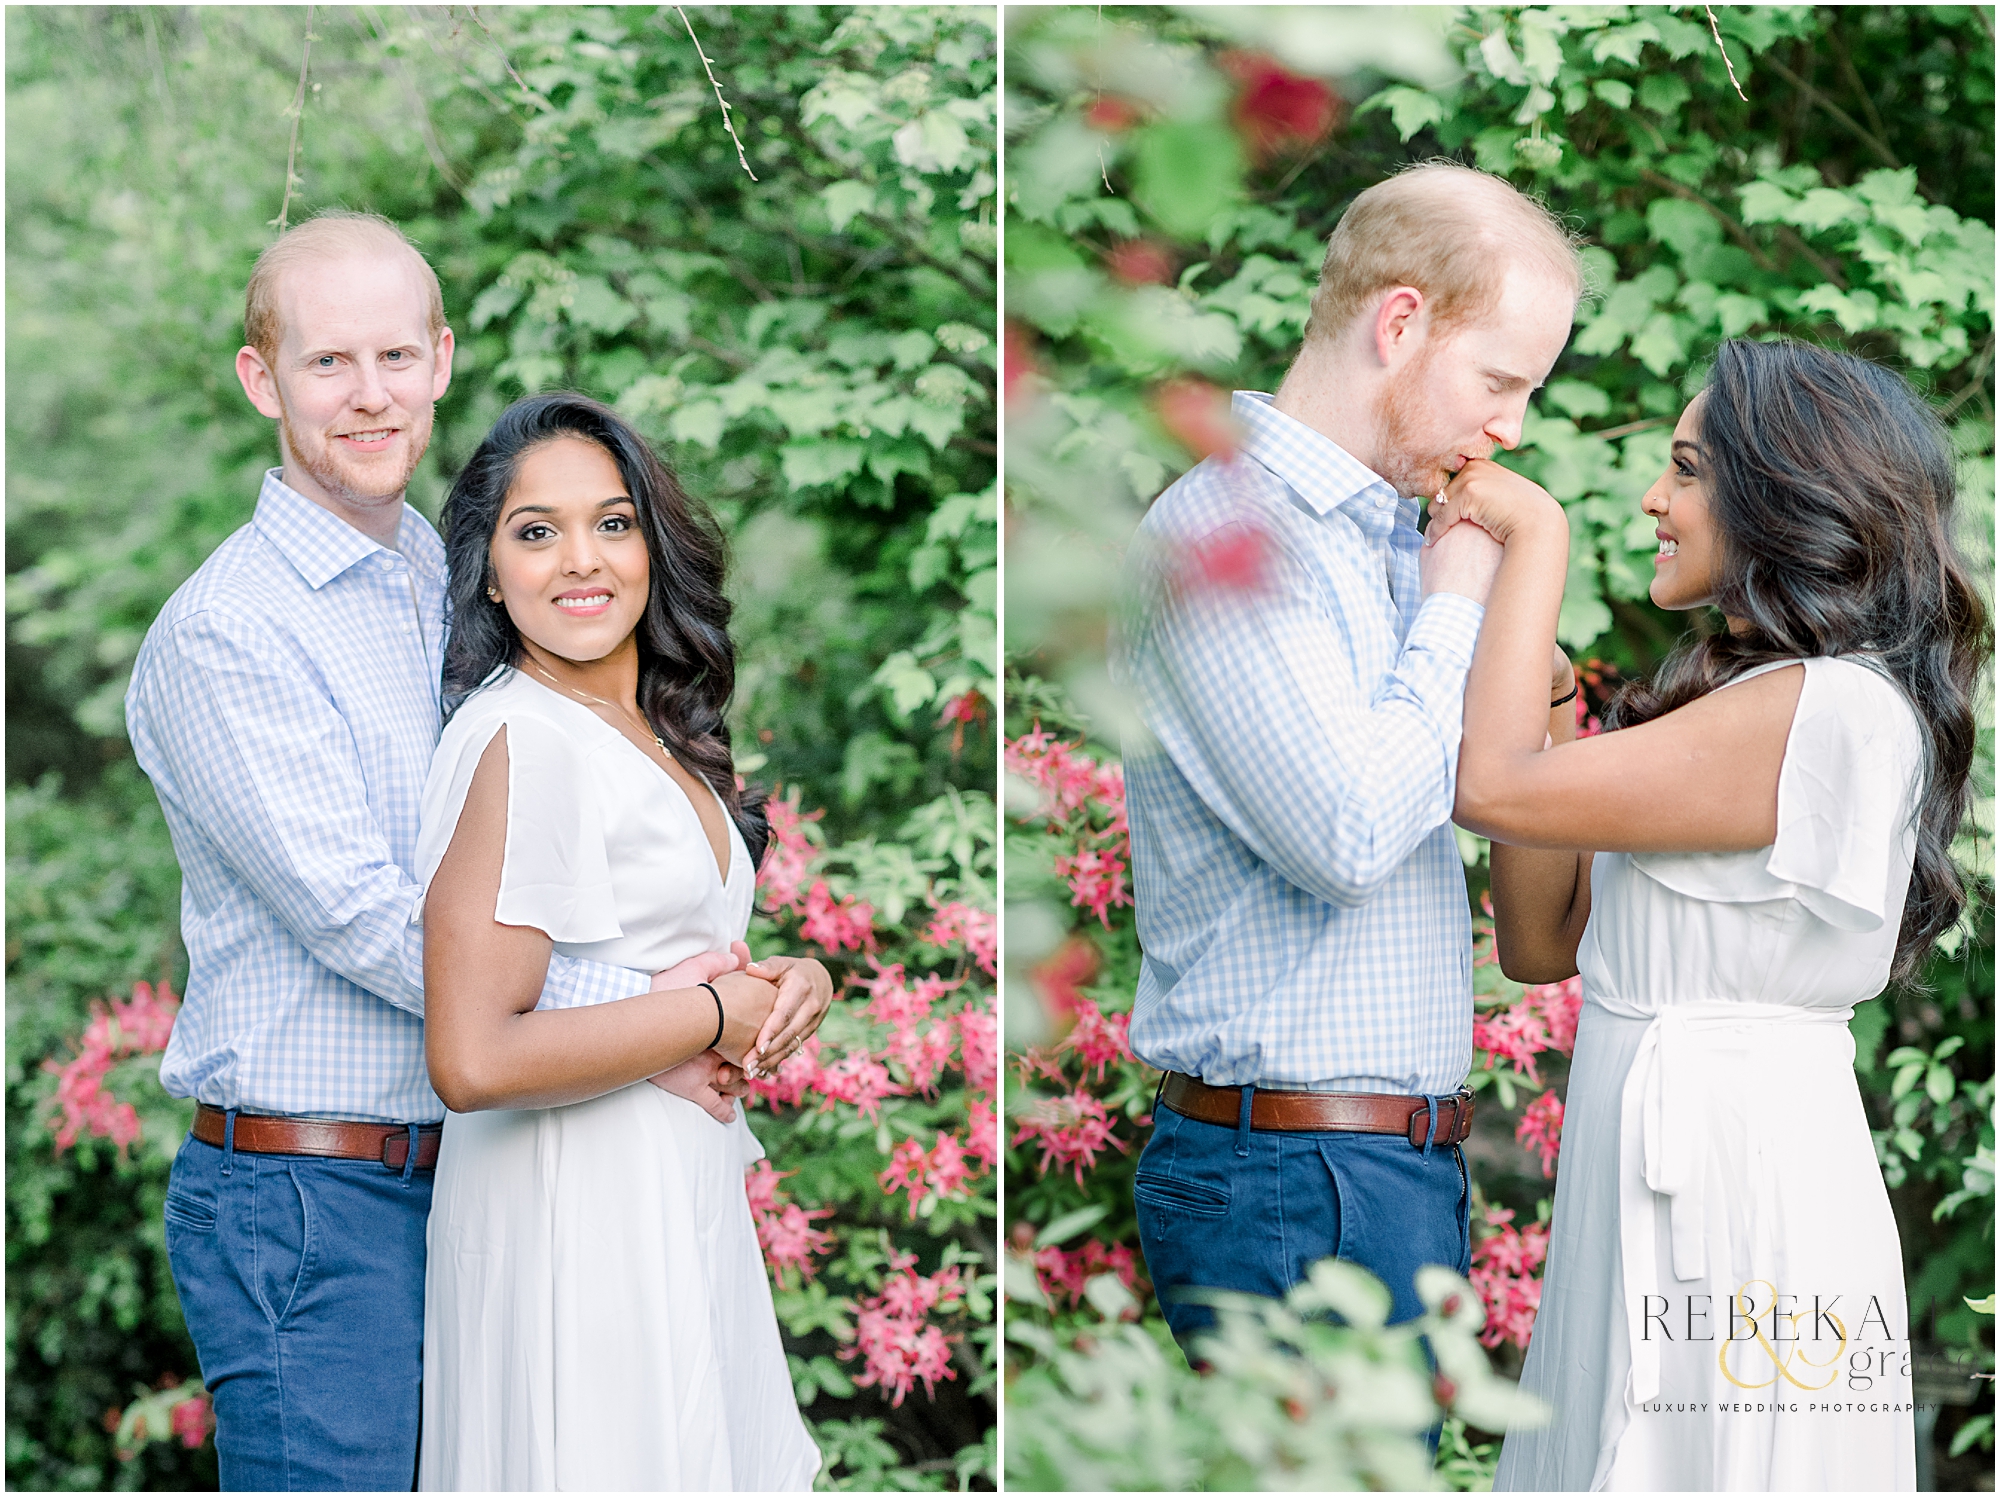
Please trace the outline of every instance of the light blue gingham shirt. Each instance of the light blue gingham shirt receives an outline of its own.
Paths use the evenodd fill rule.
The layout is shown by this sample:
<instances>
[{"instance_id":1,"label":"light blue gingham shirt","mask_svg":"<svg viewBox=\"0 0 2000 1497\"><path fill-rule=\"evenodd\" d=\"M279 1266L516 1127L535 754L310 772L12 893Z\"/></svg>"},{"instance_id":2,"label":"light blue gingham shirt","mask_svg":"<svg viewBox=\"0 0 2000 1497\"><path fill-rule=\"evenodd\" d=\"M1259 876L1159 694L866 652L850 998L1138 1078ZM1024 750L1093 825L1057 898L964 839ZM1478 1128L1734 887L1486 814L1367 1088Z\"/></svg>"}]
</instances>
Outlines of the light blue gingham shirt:
<instances>
[{"instance_id":1,"label":"light blue gingham shirt","mask_svg":"<svg viewBox=\"0 0 2000 1497\"><path fill-rule=\"evenodd\" d=\"M1207 459L1155 500L1130 550L1114 671L1135 693L1145 731L1127 735L1125 769L1137 920L1144 956L1130 1031L1132 1048L1149 1063L1218 1084L1442 1095L1461 1085L1471 1064L1470 923L1463 869L1451 823L1465 679L1484 608L1462 595L1421 596L1419 507L1325 436L1273 408L1267 394L1237 392L1232 411L1246 435L1234 460Z\"/></svg>"},{"instance_id":2,"label":"light blue gingham shirt","mask_svg":"<svg viewBox=\"0 0 2000 1497\"><path fill-rule=\"evenodd\" d=\"M182 929L190 960L187 994L160 1069L168 1092L255 1113L400 1122L437 1122L446 1111L428 1081L423 1048L422 892L413 874L421 795L438 735L446 589L443 546L429 523L406 505L392 551L288 487L275 469L266 474L252 521L232 535L171 598L145 637L125 702L130 741L164 808L183 875ZM650 975L553 956L542 1007L573 1006L644 992Z\"/></svg>"}]
</instances>

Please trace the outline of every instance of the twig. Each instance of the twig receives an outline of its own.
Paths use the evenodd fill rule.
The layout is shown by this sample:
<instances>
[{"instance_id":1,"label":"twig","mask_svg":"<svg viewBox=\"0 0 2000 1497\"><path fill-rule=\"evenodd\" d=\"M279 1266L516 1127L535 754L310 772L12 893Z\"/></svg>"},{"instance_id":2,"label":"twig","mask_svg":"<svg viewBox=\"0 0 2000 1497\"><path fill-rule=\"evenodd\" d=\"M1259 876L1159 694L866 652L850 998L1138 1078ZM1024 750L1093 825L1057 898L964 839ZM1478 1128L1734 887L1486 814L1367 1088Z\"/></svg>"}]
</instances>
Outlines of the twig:
<instances>
[{"instance_id":1,"label":"twig","mask_svg":"<svg viewBox=\"0 0 2000 1497\"><path fill-rule=\"evenodd\" d=\"M1939 414L1942 419L1949 419L1970 399L1984 391L1993 367L1994 339L1989 335L1978 357L1974 379L1941 408Z\"/></svg>"},{"instance_id":2,"label":"twig","mask_svg":"<svg viewBox=\"0 0 2000 1497\"><path fill-rule=\"evenodd\" d=\"M316 6L308 5L300 70L294 100L291 107L292 125L286 172L286 179L280 214L273 223L281 236L287 231L290 199L294 185L300 180L294 174L308 73L310 49L314 36L312 28Z\"/></svg>"},{"instance_id":3,"label":"twig","mask_svg":"<svg viewBox=\"0 0 2000 1497\"><path fill-rule=\"evenodd\" d=\"M1712 6L1704 5L1704 9L1719 51L1723 57L1730 81L1740 99L1747 103L1747 99L1734 72L1733 66L1719 33L1719 27Z\"/></svg>"},{"instance_id":4,"label":"twig","mask_svg":"<svg viewBox=\"0 0 2000 1497\"><path fill-rule=\"evenodd\" d=\"M1814 86L1772 57L1766 56L1763 63L1781 78L1800 90L1802 94L1829 114L1868 147L1893 170L1903 165L1885 143L1871 133Z\"/></svg>"},{"instance_id":5,"label":"twig","mask_svg":"<svg viewBox=\"0 0 2000 1497\"><path fill-rule=\"evenodd\" d=\"M554 107L552 102L538 91L529 86L513 66L506 50L493 35L478 13L478 6L468 5L468 13L498 54L508 75L522 91L545 110L553 113Z\"/></svg>"},{"instance_id":6,"label":"twig","mask_svg":"<svg viewBox=\"0 0 2000 1497\"><path fill-rule=\"evenodd\" d=\"M1698 192L1650 168L1640 168L1639 175L1643 180L1705 208L1753 258L1760 268L1768 270L1776 267L1743 225Z\"/></svg>"},{"instance_id":7,"label":"twig","mask_svg":"<svg viewBox=\"0 0 2000 1497\"><path fill-rule=\"evenodd\" d=\"M1660 416L1640 420L1615 427L1583 434L1591 438L1608 441L1643 431L1671 424L1675 421L1676 417Z\"/></svg>"},{"instance_id":8,"label":"twig","mask_svg":"<svg viewBox=\"0 0 2000 1497\"><path fill-rule=\"evenodd\" d=\"M731 121L731 108L723 94L721 87L682 7L675 6L676 13L680 16L707 74L720 106L725 128L736 148L740 165L754 183L758 180L750 166L743 146Z\"/></svg>"}]
</instances>

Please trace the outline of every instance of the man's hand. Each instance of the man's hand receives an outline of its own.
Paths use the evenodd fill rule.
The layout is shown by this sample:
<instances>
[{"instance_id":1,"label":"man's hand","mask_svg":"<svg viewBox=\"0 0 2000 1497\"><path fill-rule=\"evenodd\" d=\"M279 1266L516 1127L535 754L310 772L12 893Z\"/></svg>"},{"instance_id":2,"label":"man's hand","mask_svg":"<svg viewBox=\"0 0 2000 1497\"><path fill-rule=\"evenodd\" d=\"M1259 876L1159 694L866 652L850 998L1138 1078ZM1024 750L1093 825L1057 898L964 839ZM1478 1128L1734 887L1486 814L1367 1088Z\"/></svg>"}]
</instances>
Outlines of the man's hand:
<instances>
[{"instance_id":1,"label":"man's hand","mask_svg":"<svg viewBox=\"0 0 2000 1497\"><path fill-rule=\"evenodd\" d=\"M1462 523L1451 526L1448 533L1437 528L1435 520L1419 559L1421 587L1424 597L1440 592L1460 594L1484 606L1487 601L1503 555L1503 546L1476 523Z\"/></svg>"},{"instance_id":2,"label":"man's hand","mask_svg":"<svg viewBox=\"0 0 2000 1497\"><path fill-rule=\"evenodd\" d=\"M747 1082L742 1070L712 1048L647 1079L655 1086L696 1103L725 1125L734 1121L736 1112L734 1099L747 1093ZM748 946L741 941L733 943L729 952L702 952L654 975L651 992L694 987L740 969L749 962Z\"/></svg>"},{"instance_id":3,"label":"man's hand","mask_svg":"<svg viewBox=\"0 0 2000 1497\"><path fill-rule=\"evenodd\" d=\"M1531 531L1568 533L1568 518L1558 502L1537 484L1489 459L1473 459L1462 467L1432 510L1426 534L1428 544L1434 548L1460 520L1474 523L1503 545Z\"/></svg>"},{"instance_id":4,"label":"man's hand","mask_svg":"<svg viewBox=\"0 0 2000 1497\"><path fill-rule=\"evenodd\" d=\"M695 987L704 982L711 982L725 973L739 970L751 960L746 942L732 942L729 952L702 952L654 975L649 991L662 991Z\"/></svg>"},{"instance_id":5,"label":"man's hand","mask_svg":"<svg viewBox=\"0 0 2000 1497\"><path fill-rule=\"evenodd\" d=\"M1573 665L1559 642L1554 648L1552 657L1550 702L1570 694L1577 686Z\"/></svg>"},{"instance_id":6,"label":"man's hand","mask_svg":"<svg viewBox=\"0 0 2000 1497\"><path fill-rule=\"evenodd\" d=\"M748 1089L744 1072L713 1049L702 1052L672 1068L648 1078L651 1084L694 1102L726 1126L736 1118L735 1098L744 1095Z\"/></svg>"},{"instance_id":7,"label":"man's hand","mask_svg":"<svg viewBox=\"0 0 2000 1497\"><path fill-rule=\"evenodd\" d=\"M778 994L770 1016L744 1061L751 1076L772 1074L816 1031L831 1003L833 994L830 976L818 960L771 956L748 965L747 974L778 983Z\"/></svg>"}]
</instances>

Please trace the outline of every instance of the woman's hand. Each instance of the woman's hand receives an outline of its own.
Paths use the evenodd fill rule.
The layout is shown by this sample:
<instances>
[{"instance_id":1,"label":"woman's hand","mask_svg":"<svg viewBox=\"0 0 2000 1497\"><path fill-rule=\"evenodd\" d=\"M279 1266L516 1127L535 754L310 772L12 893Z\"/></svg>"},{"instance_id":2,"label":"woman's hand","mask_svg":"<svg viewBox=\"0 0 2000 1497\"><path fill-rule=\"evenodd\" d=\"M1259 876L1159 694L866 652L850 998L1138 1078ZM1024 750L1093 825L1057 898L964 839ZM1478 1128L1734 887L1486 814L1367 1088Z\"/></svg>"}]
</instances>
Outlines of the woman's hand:
<instances>
[{"instance_id":1,"label":"woman's hand","mask_svg":"<svg viewBox=\"0 0 2000 1497\"><path fill-rule=\"evenodd\" d=\"M771 1019L778 1003L779 988L771 978L753 971L726 972L712 981L723 1007L723 1035L712 1048L731 1064L757 1074L747 1060Z\"/></svg>"},{"instance_id":2,"label":"woman's hand","mask_svg":"<svg viewBox=\"0 0 2000 1497\"><path fill-rule=\"evenodd\" d=\"M1465 520L1477 524L1503 545L1529 534L1560 533L1567 540L1568 520L1559 503L1537 484L1487 458L1468 461L1450 483L1438 503L1432 507L1425 544L1432 545L1455 524Z\"/></svg>"},{"instance_id":3,"label":"woman's hand","mask_svg":"<svg viewBox=\"0 0 2000 1497\"><path fill-rule=\"evenodd\" d=\"M819 1026L834 998L830 975L818 960L787 957L770 957L750 964L745 972L776 982L778 995L770 1016L744 1062L751 1076L773 1074Z\"/></svg>"},{"instance_id":4,"label":"woman's hand","mask_svg":"<svg viewBox=\"0 0 2000 1497\"><path fill-rule=\"evenodd\" d=\"M737 1116L734 1099L747 1093L747 1082L741 1069L714 1050L706 1050L669 1069L648 1078L652 1085L696 1103L725 1126ZM746 943L734 942L729 952L702 952L654 975L651 991L691 988L739 969L750 961Z\"/></svg>"}]
</instances>

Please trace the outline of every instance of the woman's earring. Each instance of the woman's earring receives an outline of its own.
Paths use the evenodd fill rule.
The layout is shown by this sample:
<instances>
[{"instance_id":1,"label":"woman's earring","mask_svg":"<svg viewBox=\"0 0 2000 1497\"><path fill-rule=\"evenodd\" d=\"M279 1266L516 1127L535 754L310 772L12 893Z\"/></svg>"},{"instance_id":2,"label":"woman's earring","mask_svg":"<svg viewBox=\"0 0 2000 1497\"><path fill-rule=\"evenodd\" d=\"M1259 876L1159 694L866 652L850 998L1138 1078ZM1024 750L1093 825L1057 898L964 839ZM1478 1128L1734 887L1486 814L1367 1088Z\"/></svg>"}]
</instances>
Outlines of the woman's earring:
<instances>
[{"instance_id":1,"label":"woman's earring","mask_svg":"<svg viewBox=\"0 0 2000 1497\"><path fill-rule=\"evenodd\" d=\"M486 589L486 594L489 600L496 604L502 601L501 596L497 589L489 585Z\"/></svg>"}]
</instances>

